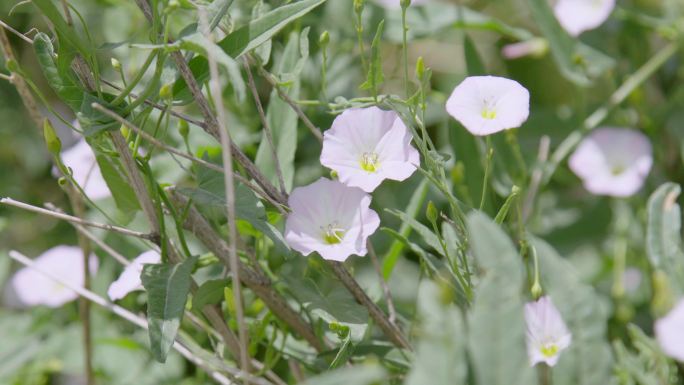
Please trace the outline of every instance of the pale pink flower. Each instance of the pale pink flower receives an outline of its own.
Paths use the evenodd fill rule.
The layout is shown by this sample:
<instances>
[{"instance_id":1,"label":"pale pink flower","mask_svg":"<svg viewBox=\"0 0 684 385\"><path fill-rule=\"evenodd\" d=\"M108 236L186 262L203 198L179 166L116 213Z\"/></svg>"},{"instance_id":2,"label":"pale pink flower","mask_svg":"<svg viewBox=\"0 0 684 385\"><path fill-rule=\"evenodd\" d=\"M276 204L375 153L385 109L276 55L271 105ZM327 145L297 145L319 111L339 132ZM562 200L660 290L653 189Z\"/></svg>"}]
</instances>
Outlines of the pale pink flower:
<instances>
[{"instance_id":1,"label":"pale pink flower","mask_svg":"<svg viewBox=\"0 0 684 385\"><path fill-rule=\"evenodd\" d=\"M454 89L446 104L446 111L457 120L471 133L475 135L488 135L504 130L519 127L526 121L529 115L529 91L516 81L500 77L490 76L473 76L467 78Z\"/></svg>"},{"instance_id":2,"label":"pale pink flower","mask_svg":"<svg viewBox=\"0 0 684 385\"><path fill-rule=\"evenodd\" d=\"M25 306L32 306L43 305L55 308L74 300L78 297L77 293L39 272L28 267L24 267L16 272L10 281L10 286L20 303ZM80 287L84 286L83 253L79 247L69 246L57 246L46 251L34 260L37 268L51 273L74 286ZM90 267L91 273L97 272L98 261L95 255L90 255Z\"/></svg>"},{"instance_id":3,"label":"pale pink flower","mask_svg":"<svg viewBox=\"0 0 684 385\"><path fill-rule=\"evenodd\" d=\"M534 57L539 57L545 54L548 50L548 43L546 39L540 38L533 38L533 39L505 45L501 51L503 56L508 59L516 59L529 56Z\"/></svg>"},{"instance_id":4,"label":"pale pink flower","mask_svg":"<svg viewBox=\"0 0 684 385\"><path fill-rule=\"evenodd\" d=\"M367 192L372 192L383 180L388 179L400 181L407 179L421 163L418 151L410 143L413 137L395 111L385 111L375 107L360 109L350 109L345 111L334 120L331 128L324 133L323 147L320 159L322 165L336 171L340 181L349 186L358 187Z\"/></svg>"},{"instance_id":5,"label":"pale pink flower","mask_svg":"<svg viewBox=\"0 0 684 385\"><path fill-rule=\"evenodd\" d=\"M160 262L161 258L158 252L153 250L142 253L137 257L126 267L117 280L110 285L107 293L110 299L114 301L121 299L131 292L143 289L140 277L144 266L144 264L156 264Z\"/></svg>"},{"instance_id":6,"label":"pale pink flower","mask_svg":"<svg viewBox=\"0 0 684 385\"><path fill-rule=\"evenodd\" d=\"M359 188L347 186L337 181L332 181L325 178L321 178L315 182L307 186L295 188L290 195L288 203L292 211L287 218L285 228L285 239L291 247L306 256L313 252L318 252L325 260L344 261L351 255L365 256L367 252L366 245L367 238L376 231L379 226L380 220L376 212L370 209L371 196Z\"/></svg>"},{"instance_id":7,"label":"pale pink flower","mask_svg":"<svg viewBox=\"0 0 684 385\"><path fill-rule=\"evenodd\" d=\"M647 137L638 131L630 129L606 127L595 130L581 142L569 160L570 169L583 180L584 187L593 194L620 197L631 196L641 188L652 166L653 161L651 145Z\"/></svg>"},{"instance_id":8,"label":"pale pink flower","mask_svg":"<svg viewBox=\"0 0 684 385\"><path fill-rule=\"evenodd\" d=\"M62 152L61 157L64 164L72 170L72 174L75 181L84 191L89 198L95 200L109 197L111 194L98 165L93 151L84 139L80 139L77 143Z\"/></svg>"},{"instance_id":9,"label":"pale pink flower","mask_svg":"<svg viewBox=\"0 0 684 385\"><path fill-rule=\"evenodd\" d=\"M548 296L543 296L535 302L530 302L525 305L525 317L527 328L526 338L528 354L531 366L543 362L550 366L554 366L557 362L562 351L570 346L572 337L562 318L560 313L554 305Z\"/></svg>"},{"instance_id":10,"label":"pale pink flower","mask_svg":"<svg viewBox=\"0 0 684 385\"><path fill-rule=\"evenodd\" d=\"M597 28L606 21L613 10L615 6L615 0L559 0L554 7L554 12L556 17L563 28L572 36L577 36L585 31Z\"/></svg>"},{"instance_id":11,"label":"pale pink flower","mask_svg":"<svg viewBox=\"0 0 684 385\"><path fill-rule=\"evenodd\" d=\"M684 362L684 300L680 300L670 312L664 317L657 320L654 325L655 337L661 348L667 355L681 362Z\"/></svg>"}]
</instances>

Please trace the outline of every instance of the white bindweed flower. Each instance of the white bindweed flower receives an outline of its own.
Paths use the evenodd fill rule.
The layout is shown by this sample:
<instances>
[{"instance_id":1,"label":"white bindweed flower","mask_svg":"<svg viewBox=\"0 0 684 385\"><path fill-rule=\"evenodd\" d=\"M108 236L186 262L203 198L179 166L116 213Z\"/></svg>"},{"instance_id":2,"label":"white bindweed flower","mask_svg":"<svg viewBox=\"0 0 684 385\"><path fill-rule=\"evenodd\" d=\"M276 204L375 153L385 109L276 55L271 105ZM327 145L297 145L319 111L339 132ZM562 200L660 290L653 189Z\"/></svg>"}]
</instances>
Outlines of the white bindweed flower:
<instances>
[{"instance_id":1,"label":"white bindweed flower","mask_svg":"<svg viewBox=\"0 0 684 385\"><path fill-rule=\"evenodd\" d=\"M572 337L563 320L561 315L548 296L542 296L535 302L530 302L525 305L525 317L527 328L526 334L528 355L531 367L543 361L550 366L554 366L557 362L562 351L570 345Z\"/></svg>"},{"instance_id":2,"label":"white bindweed flower","mask_svg":"<svg viewBox=\"0 0 684 385\"><path fill-rule=\"evenodd\" d=\"M385 178L400 181L407 179L421 163L418 151L410 143L413 137L395 111L385 111L375 107L346 110L335 119L330 129L325 132L320 160L323 165L337 172L340 181L349 186L358 187L367 192L372 192Z\"/></svg>"},{"instance_id":3,"label":"white bindweed flower","mask_svg":"<svg viewBox=\"0 0 684 385\"><path fill-rule=\"evenodd\" d=\"M114 301L124 298L130 292L143 289L140 277L143 269L143 264L156 264L160 262L161 258L158 252L153 250L142 253L137 257L126 267L117 280L112 283L109 287L107 293L110 299Z\"/></svg>"},{"instance_id":4,"label":"white bindweed flower","mask_svg":"<svg viewBox=\"0 0 684 385\"><path fill-rule=\"evenodd\" d=\"M680 300L670 312L664 317L657 320L654 325L655 337L661 348L667 355L681 362L684 362L684 300Z\"/></svg>"},{"instance_id":5,"label":"white bindweed flower","mask_svg":"<svg viewBox=\"0 0 684 385\"><path fill-rule=\"evenodd\" d=\"M554 7L554 12L556 17L563 28L572 36L577 36L585 31L597 28L607 20L615 6L615 0L559 0Z\"/></svg>"},{"instance_id":6,"label":"white bindweed flower","mask_svg":"<svg viewBox=\"0 0 684 385\"><path fill-rule=\"evenodd\" d=\"M367 253L366 244L367 238L376 231L379 226L380 220L376 212L370 209L371 196L359 188L347 186L337 181L332 181L325 178L321 178L315 182L307 186L295 188L290 195L288 203L292 211L287 218L285 227L285 239L291 247L306 256L313 252L318 252L325 260L344 261L351 255L363 256Z\"/></svg>"},{"instance_id":7,"label":"white bindweed flower","mask_svg":"<svg viewBox=\"0 0 684 385\"><path fill-rule=\"evenodd\" d=\"M76 293L52 279L33 269L26 267L16 272L10 282L10 286L20 303L25 306L32 306L43 305L56 308L79 297ZM42 270L48 271L65 281L80 288L84 285L83 262L83 252L79 247L69 246L57 246L46 251L34 260L36 266ZM97 269L98 261L95 255L90 255L90 269L93 274Z\"/></svg>"},{"instance_id":8,"label":"white bindweed flower","mask_svg":"<svg viewBox=\"0 0 684 385\"><path fill-rule=\"evenodd\" d=\"M572 171L581 178L586 189L594 194L621 197L631 196L641 188L652 166L653 161L651 145L647 137L638 131L629 129L607 127L595 130L581 142L569 160L569 165Z\"/></svg>"},{"instance_id":9,"label":"white bindweed flower","mask_svg":"<svg viewBox=\"0 0 684 385\"><path fill-rule=\"evenodd\" d=\"M458 121L471 133L475 135L489 135L503 130L520 127L527 119L529 115L529 91L516 81L500 77L488 76L473 76L467 78L456 87L447 101L446 106L447 112Z\"/></svg>"},{"instance_id":10,"label":"white bindweed flower","mask_svg":"<svg viewBox=\"0 0 684 385\"><path fill-rule=\"evenodd\" d=\"M89 198L95 200L109 197L111 194L98 165L93 151L84 139L80 139L77 143L61 153L62 162L68 167L71 168L73 177L76 182L84 191Z\"/></svg>"}]
</instances>

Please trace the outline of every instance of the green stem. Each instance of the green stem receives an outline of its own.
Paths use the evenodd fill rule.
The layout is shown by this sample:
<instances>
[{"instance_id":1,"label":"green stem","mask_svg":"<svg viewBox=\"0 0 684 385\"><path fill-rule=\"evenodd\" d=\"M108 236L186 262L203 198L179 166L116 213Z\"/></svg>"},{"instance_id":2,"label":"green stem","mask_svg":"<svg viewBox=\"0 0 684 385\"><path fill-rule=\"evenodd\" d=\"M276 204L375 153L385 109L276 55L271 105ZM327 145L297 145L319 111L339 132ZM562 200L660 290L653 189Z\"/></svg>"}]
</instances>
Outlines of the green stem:
<instances>
[{"instance_id":1,"label":"green stem","mask_svg":"<svg viewBox=\"0 0 684 385\"><path fill-rule=\"evenodd\" d=\"M409 98L410 95L409 90L409 83L408 60L408 56L407 35L408 27L406 23L406 15L407 7L403 6L403 2L401 11L402 15L402 43L403 59L404 75L404 79L405 97Z\"/></svg>"},{"instance_id":2,"label":"green stem","mask_svg":"<svg viewBox=\"0 0 684 385\"><path fill-rule=\"evenodd\" d=\"M487 151L485 167L485 172L483 180L482 193L481 200L479 206L479 210L483 210L486 199L489 182L490 175L491 171L491 164L493 156L493 149L490 136L487 136L486 141L486 147Z\"/></svg>"},{"instance_id":3,"label":"green stem","mask_svg":"<svg viewBox=\"0 0 684 385\"><path fill-rule=\"evenodd\" d=\"M121 91L119 95L110 103L113 106L120 104L133 90L142 79L145 73L151 64L154 59L157 55L158 51L155 50L150 53L147 58L143 65L136 75L134 79L127 85L124 83L125 88ZM122 72L122 78L124 77Z\"/></svg>"}]
</instances>

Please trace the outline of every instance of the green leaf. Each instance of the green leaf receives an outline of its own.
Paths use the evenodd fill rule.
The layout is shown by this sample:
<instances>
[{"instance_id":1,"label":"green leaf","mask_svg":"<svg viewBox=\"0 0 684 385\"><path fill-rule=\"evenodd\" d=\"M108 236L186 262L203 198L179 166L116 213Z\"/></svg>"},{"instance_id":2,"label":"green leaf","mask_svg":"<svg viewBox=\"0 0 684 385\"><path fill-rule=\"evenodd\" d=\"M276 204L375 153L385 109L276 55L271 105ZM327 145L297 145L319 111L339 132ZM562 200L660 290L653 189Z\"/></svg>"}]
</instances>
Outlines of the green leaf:
<instances>
[{"instance_id":1,"label":"green leaf","mask_svg":"<svg viewBox=\"0 0 684 385\"><path fill-rule=\"evenodd\" d=\"M217 279L213 280L208 280L201 285L193 296L192 304L192 308L196 310L201 310L205 306L220 303L224 297L224 289L229 283L229 279Z\"/></svg>"},{"instance_id":2,"label":"green leaf","mask_svg":"<svg viewBox=\"0 0 684 385\"><path fill-rule=\"evenodd\" d=\"M589 47L582 44L577 40L568 35L556 18L546 0L528 0L532 14L539 26L544 36L548 41L554 59L564 77L580 86L587 86L591 84L592 80L603 73L614 65L613 59Z\"/></svg>"},{"instance_id":3,"label":"green leaf","mask_svg":"<svg viewBox=\"0 0 684 385\"><path fill-rule=\"evenodd\" d=\"M419 288L417 304L419 317L421 321L418 334L415 356L411 370L406 378L405 385L442 385L465 384L467 375L466 349L463 317L459 309L454 305L444 301L444 296L439 287L429 280L423 280Z\"/></svg>"},{"instance_id":4,"label":"green leaf","mask_svg":"<svg viewBox=\"0 0 684 385\"><path fill-rule=\"evenodd\" d=\"M147 316L148 320L150 344L153 355L158 362L165 362L168 353L173 344L179 329L191 283L191 274L197 258L190 258L178 265L162 264L145 264L141 276L142 283L148 294Z\"/></svg>"},{"instance_id":5,"label":"green leaf","mask_svg":"<svg viewBox=\"0 0 684 385\"><path fill-rule=\"evenodd\" d=\"M655 340L649 337L640 329L635 325L628 325L628 332L634 351L628 350L623 341L616 339L613 345L616 356L615 374L620 380L620 384L632 384L649 385L672 384L677 383L677 366L670 363L670 360L663 353Z\"/></svg>"},{"instance_id":6,"label":"green leaf","mask_svg":"<svg viewBox=\"0 0 684 385\"><path fill-rule=\"evenodd\" d=\"M472 212L466 220L474 257L482 273L468 318L468 349L472 362L473 372L476 380L473 384L486 385L526 385L536 383L535 372L531 370L526 356L525 331L525 323L523 317L523 298L521 294L523 283L523 266L521 258L511 241L501 228L480 212Z\"/></svg>"},{"instance_id":7,"label":"green leaf","mask_svg":"<svg viewBox=\"0 0 684 385\"><path fill-rule=\"evenodd\" d=\"M295 111L284 101L279 96L275 88L271 93L266 113L266 117L273 137L273 141L287 191L291 190L293 185L295 169L294 160L297 147L297 135L298 117ZM301 72L300 59L304 54L300 48L300 42L305 38L305 34L300 35L294 32L290 34L288 42L281 57L275 62L275 73L281 75L287 74L288 87L281 86L283 92L293 99L298 99L300 92L299 72ZM279 183L272 152L265 133L263 133L254 163L269 179L276 187Z\"/></svg>"},{"instance_id":8,"label":"green leaf","mask_svg":"<svg viewBox=\"0 0 684 385\"><path fill-rule=\"evenodd\" d=\"M389 280L389 279L405 245L399 240L394 240L391 245L389 250L382 259L383 263L382 270L384 279ZM409 217L414 218L417 216L419 211L422 206L428 191L428 179L422 179L419 185L415 190L406 207L406 213ZM399 230L399 233L405 237L409 236L411 232L411 228L409 224L403 221Z\"/></svg>"},{"instance_id":9,"label":"green leaf","mask_svg":"<svg viewBox=\"0 0 684 385\"><path fill-rule=\"evenodd\" d=\"M648 223L646 241L646 249L649 260L654 269L664 272L668 276L670 285L676 289L678 295L684 294L684 253L682 249L681 228L681 210L677 202L681 189L679 185L669 182L660 186L650 197L648 201Z\"/></svg>"},{"instance_id":10,"label":"green leaf","mask_svg":"<svg viewBox=\"0 0 684 385\"><path fill-rule=\"evenodd\" d=\"M249 188L236 181L235 184L235 211L238 218L246 220L255 228L272 240L276 249L283 254L288 254L290 249L279 230L269 222L263 205ZM212 210L224 214L226 202L225 196L224 177L222 173L204 167L198 166L197 170L198 188L178 188L178 192L190 198L197 204L207 207ZM209 159L205 154L204 159Z\"/></svg>"},{"instance_id":11,"label":"green leaf","mask_svg":"<svg viewBox=\"0 0 684 385\"><path fill-rule=\"evenodd\" d=\"M60 37L64 38L68 44L76 48L79 53L85 58L90 57L90 50L87 43L79 38L75 30L70 26L69 26L55 6L53 0L32 0L32 2L50 21Z\"/></svg>"},{"instance_id":12,"label":"green leaf","mask_svg":"<svg viewBox=\"0 0 684 385\"><path fill-rule=\"evenodd\" d=\"M426 226L419 222L413 217L405 213L398 210L392 209L386 209L386 213L387 212L393 215L402 220L402 222L406 224L419 234L426 244L438 252L443 253L442 247L438 237L433 231Z\"/></svg>"},{"instance_id":13,"label":"green leaf","mask_svg":"<svg viewBox=\"0 0 684 385\"><path fill-rule=\"evenodd\" d=\"M266 42L290 23L306 14L325 2L327 0L305 0L281 6L252 21L248 24L236 30L217 43L229 56L236 59ZM206 59L197 57L190 61L189 66L194 76L200 84L208 79L208 65ZM174 96L179 100L190 102L191 96L183 79L179 79L174 86Z\"/></svg>"},{"instance_id":14,"label":"green leaf","mask_svg":"<svg viewBox=\"0 0 684 385\"><path fill-rule=\"evenodd\" d=\"M81 108L84 98L84 92L73 78L70 69L60 69L55 61L56 57L53 45L49 37L43 33L37 33L33 43L38 62L47 81L50 86L65 104L77 111Z\"/></svg>"},{"instance_id":15,"label":"green leaf","mask_svg":"<svg viewBox=\"0 0 684 385\"><path fill-rule=\"evenodd\" d=\"M480 56L474 43L468 34L464 34L464 52L467 70L468 75L471 76L486 75L487 73L485 66Z\"/></svg>"},{"instance_id":16,"label":"green leaf","mask_svg":"<svg viewBox=\"0 0 684 385\"><path fill-rule=\"evenodd\" d=\"M240 65L231 57L227 54L216 44L201 33L196 32L183 37L176 44L182 49L191 51L207 57L210 55L226 70L236 95L238 102L243 102L246 94L246 87L241 72Z\"/></svg>"},{"instance_id":17,"label":"green leaf","mask_svg":"<svg viewBox=\"0 0 684 385\"><path fill-rule=\"evenodd\" d=\"M221 21L227 14L229 9L233 2L233 0L215 0L206 7L206 11L209 17L209 29L212 31L218 26Z\"/></svg>"},{"instance_id":18,"label":"green leaf","mask_svg":"<svg viewBox=\"0 0 684 385\"><path fill-rule=\"evenodd\" d=\"M609 315L607 305L590 285L584 283L575 268L558 254L551 246L539 239L532 239L531 243L536 249L539 260L540 274L542 287L552 299L572 334L572 343L566 351L562 352L559 360L552 372L554 385L574 385L607 384L611 383L613 360L606 334Z\"/></svg>"},{"instance_id":19,"label":"green leaf","mask_svg":"<svg viewBox=\"0 0 684 385\"><path fill-rule=\"evenodd\" d=\"M96 154L96 160L104 179L114 199L118 209L125 213L136 211L140 209L139 203L133 190L130 184L124 176L124 171L113 164L114 160L102 154Z\"/></svg>"},{"instance_id":20,"label":"green leaf","mask_svg":"<svg viewBox=\"0 0 684 385\"><path fill-rule=\"evenodd\" d=\"M371 45L371 56L367 79L360 87L362 89L369 89L373 90L373 94L377 95L379 86L383 83L384 79L382 66L381 47L384 23L383 19L378 25L374 38Z\"/></svg>"}]
</instances>

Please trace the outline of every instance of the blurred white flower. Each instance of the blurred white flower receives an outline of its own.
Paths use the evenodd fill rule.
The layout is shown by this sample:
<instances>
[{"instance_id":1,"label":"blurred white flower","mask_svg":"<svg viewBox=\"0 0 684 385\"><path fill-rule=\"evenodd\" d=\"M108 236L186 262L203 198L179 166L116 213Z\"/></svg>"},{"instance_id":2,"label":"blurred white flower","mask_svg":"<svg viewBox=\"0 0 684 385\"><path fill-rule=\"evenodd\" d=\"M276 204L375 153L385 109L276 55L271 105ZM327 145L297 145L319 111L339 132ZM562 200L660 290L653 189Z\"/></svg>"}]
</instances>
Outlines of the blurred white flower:
<instances>
[{"instance_id":1,"label":"blurred white flower","mask_svg":"<svg viewBox=\"0 0 684 385\"><path fill-rule=\"evenodd\" d=\"M630 129L606 127L595 130L581 142L569 160L569 165L572 171L583 180L584 187L593 194L620 197L631 196L641 188L652 166L653 161L651 145L647 137L638 131Z\"/></svg>"},{"instance_id":2,"label":"blurred white flower","mask_svg":"<svg viewBox=\"0 0 684 385\"><path fill-rule=\"evenodd\" d=\"M471 133L475 135L488 135L504 130L519 127L527 120L529 113L529 92L516 81L500 77L488 76L473 76L467 78L454 89L446 104L446 109L449 114L456 119Z\"/></svg>"},{"instance_id":3,"label":"blurred white flower","mask_svg":"<svg viewBox=\"0 0 684 385\"><path fill-rule=\"evenodd\" d=\"M35 270L25 267L16 272L10 282L10 286L20 303L25 306L31 306L44 305L50 307L58 307L77 298L78 294ZM79 247L69 246L57 246L46 251L34 260L37 267L43 270L48 271L65 281L80 288L84 285L83 262L83 252ZM97 271L98 259L92 254L89 262L91 274Z\"/></svg>"},{"instance_id":4,"label":"blurred white flower","mask_svg":"<svg viewBox=\"0 0 684 385\"><path fill-rule=\"evenodd\" d=\"M413 137L395 111L384 111L376 107L371 107L362 109L350 109L345 111L334 120L331 128L325 132L320 160L323 165L337 172L340 181L349 186L358 187L367 192L372 192L385 178L400 181L407 179L421 163L418 151L410 143Z\"/></svg>"},{"instance_id":5,"label":"blurred white flower","mask_svg":"<svg viewBox=\"0 0 684 385\"><path fill-rule=\"evenodd\" d=\"M371 196L359 188L347 186L337 181L332 181L325 178L321 178L308 186L295 188L290 195L288 202L292 211L287 218L285 227L285 239L291 247L306 256L313 252L317 252L326 260L344 261L351 255L363 256L367 253L366 244L367 238L376 231L379 226L380 220L376 212L370 209Z\"/></svg>"},{"instance_id":6,"label":"blurred white flower","mask_svg":"<svg viewBox=\"0 0 684 385\"><path fill-rule=\"evenodd\" d=\"M375 0L375 2L383 7L390 9L400 9L401 7L401 0ZM432 0L411 0L411 6L416 6L428 3Z\"/></svg>"},{"instance_id":7,"label":"blurred white flower","mask_svg":"<svg viewBox=\"0 0 684 385\"><path fill-rule=\"evenodd\" d=\"M585 31L597 28L607 20L615 6L615 0L559 0L554 7L554 12L556 17L563 28L572 36L577 36Z\"/></svg>"},{"instance_id":8,"label":"blurred white flower","mask_svg":"<svg viewBox=\"0 0 684 385\"><path fill-rule=\"evenodd\" d=\"M68 167L71 168L74 180L79 184L89 198L95 200L109 197L111 194L98 165L93 151L84 139L80 139L77 143L61 153L62 162Z\"/></svg>"},{"instance_id":9,"label":"blurred white flower","mask_svg":"<svg viewBox=\"0 0 684 385\"><path fill-rule=\"evenodd\" d=\"M547 40L542 38L532 38L532 39L506 45L502 47L501 54L507 59L516 59L529 56L535 57L539 57L545 54L549 48Z\"/></svg>"},{"instance_id":10,"label":"blurred white flower","mask_svg":"<svg viewBox=\"0 0 684 385\"><path fill-rule=\"evenodd\" d=\"M554 366L557 362L562 351L570 345L572 337L563 320L561 315L548 296L542 296L535 302L530 302L525 305L525 316L527 327L527 332L526 334L528 355L531 367L543 361L550 366Z\"/></svg>"},{"instance_id":11,"label":"blurred white flower","mask_svg":"<svg viewBox=\"0 0 684 385\"><path fill-rule=\"evenodd\" d=\"M115 301L123 298L132 291L143 290L140 276L142 272L144 264L156 264L161 261L161 257L157 251L152 250L142 253L137 257L126 267L117 280L110 285L107 292L110 300Z\"/></svg>"},{"instance_id":12,"label":"blurred white flower","mask_svg":"<svg viewBox=\"0 0 684 385\"><path fill-rule=\"evenodd\" d=\"M684 362L684 300L680 300L670 312L664 317L657 320L654 325L655 337L661 348L667 355L681 362Z\"/></svg>"}]
</instances>

